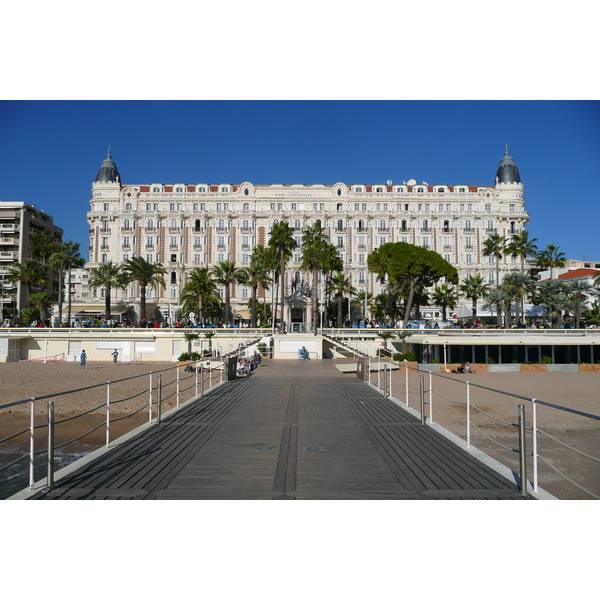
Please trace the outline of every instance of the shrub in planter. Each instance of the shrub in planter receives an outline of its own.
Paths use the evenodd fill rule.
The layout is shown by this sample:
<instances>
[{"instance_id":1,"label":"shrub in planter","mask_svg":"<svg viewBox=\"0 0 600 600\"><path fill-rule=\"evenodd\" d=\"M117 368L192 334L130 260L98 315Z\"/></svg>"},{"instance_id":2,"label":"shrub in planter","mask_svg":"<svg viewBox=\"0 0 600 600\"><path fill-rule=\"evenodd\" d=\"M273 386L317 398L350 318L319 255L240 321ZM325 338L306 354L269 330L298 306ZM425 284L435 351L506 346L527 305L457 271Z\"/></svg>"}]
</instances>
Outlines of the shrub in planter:
<instances>
[{"instance_id":1,"label":"shrub in planter","mask_svg":"<svg viewBox=\"0 0 600 600\"><path fill-rule=\"evenodd\" d=\"M258 350L261 355L261 356L266 357L267 355L267 347L266 343L261 343L257 345Z\"/></svg>"},{"instance_id":2,"label":"shrub in planter","mask_svg":"<svg viewBox=\"0 0 600 600\"><path fill-rule=\"evenodd\" d=\"M189 361L190 359L190 354L186 352L184 352L179 356L178 361L182 362Z\"/></svg>"},{"instance_id":3,"label":"shrub in planter","mask_svg":"<svg viewBox=\"0 0 600 600\"><path fill-rule=\"evenodd\" d=\"M552 362L552 361L551 357L544 355L542 357L541 364L551 364Z\"/></svg>"}]
</instances>

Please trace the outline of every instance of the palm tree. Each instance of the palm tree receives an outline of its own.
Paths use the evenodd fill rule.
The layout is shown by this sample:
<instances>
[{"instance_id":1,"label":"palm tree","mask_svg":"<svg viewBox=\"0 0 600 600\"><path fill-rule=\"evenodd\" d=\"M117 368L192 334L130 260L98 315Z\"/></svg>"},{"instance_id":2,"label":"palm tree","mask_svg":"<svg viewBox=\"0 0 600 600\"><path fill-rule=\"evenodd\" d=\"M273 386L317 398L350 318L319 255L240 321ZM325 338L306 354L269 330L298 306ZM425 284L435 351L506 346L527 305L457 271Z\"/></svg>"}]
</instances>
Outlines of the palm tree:
<instances>
[{"instance_id":1,"label":"palm tree","mask_svg":"<svg viewBox=\"0 0 600 600\"><path fill-rule=\"evenodd\" d=\"M483 277L480 275L476 275L467 279L460 287L460 291L467 297L472 299L472 317L475 321L477 314L477 299L484 296L488 292L489 286L484 281Z\"/></svg>"},{"instance_id":2,"label":"palm tree","mask_svg":"<svg viewBox=\"0 0 600 600\"><path fill-rule=\"evenodd\" d=\"M443 284L435 287L432 297L433 302L442 307L442 317L445 321L447 318L447 309L453 310L457 306L458 300L458 294L455 287L447 284Z\"/></svg>"},{"instance_id":3,"label":"palm tree","mask_svg":"<svg viewBox=\"0 0 600 600\"><path fill-rule=\"evenodd\" d=\"M182 290L181 300L183 307L183 311L187 313L196 312L199 321L203 323L205 308L208 303L212 303L219 298L217 284L210 273L209 269L204 267L194 269L189 273L189 277Z\"/></svg>"},{"instance_id":4,"label":"palm tree","mask_svg":"<svg viewBox=\"0 0 600 600\"><path fill-rule=\"evenodd\" d=\"M524 319L524 299L527 292L532 288L533 280L529 274L524 271L516 271L512 272L504 278L503 285L508 293L514 298L516 310L516 320L518 323L522 316Z\"/></svg>"},{"instance_id":5,"label":"palm tree","mask_svg":"<svg viewBox=\"0 0 600 600\"><path fill-rule=\"evenodd\" d=\"M56 296L46 291L42 291L31 294L29 298L30 305L40 312L40 321L46 324L47 317L47 313L48 309L56 302Z\"/></svg>"},{"instance_id":6,"label":"palm tree","mask_svg":"<svg viewBox=\"0 0 600 600\"><path fill-rule=\"evenodd\" d=\"M537 262L540 268L550 270L550 278L554 280L554 269L564 267L566 263L566 257L565 253L559 251L561 248L550 243L545 250L541 250L537 255Z\"/></svg>"},{"instance_id":7,"label":"palm tree","mask_svg":"<svg viewBox=\"0 0 600 600\"><path fill-rule=\"evenodd\" d=\"M106 263L102 263L97 267L91 269L90 273L89 286L93 288L105 288L105 315L107 320L111 320L111 292L113 287L125 288L127 284L127 276L123 271L122 265L118 265L110 261Z\"/></svg>"},{"instance_id":8,"label":"palm tree","mask_svg":"<svg viewBox=\"0 0 600 600\"><path fill-rule=\"evenodd\" d=\"M166 288L166 284L163 276L168 271L159 263L151 263L141 257L134 257L125 261L123 268L124 272L127 273L129 282L133 281L137 282L140 288L140 320L146 319L146 288L149 284L154 290L159 284Z\"/></svg>"},{"instance_id":9,"label":"palm tree","mask_svg":"<svg viewBox=\"0 0 600 600\"><path fill-rule=\"evenodd\" d=\"M495 256L496 272L496 285L500 285L499 276L499 272L500 262L506 249L507 243L507 239L500 234L494 233L489 236L483 243L483 256Z\"/></svg>"},{"instance_id":10,"label":"palm tree","mask_svg":"<svg viewBox=\"0 0 600 600\"><path fill-rule=\"evenodd\" d=\"M263 285L263 289L268 289L268 284L271 280L268 274L269 272L268 268L264 263L251 259L249 266L241 269L240 272L240 281L245 284L251 287L251 326L256 328L257 318L257 294L259 285Z\"/></svg>"},{"instance_id":11,"label":"palm tree","mask_svg":"<svg viewBox=\"0 0 600 600\"><path fill-rule=\"evenodd\" d=\"M49 230L43 230L42 232L30 235L30 256L42 259L42 264L46 265L50 257L57 249L58 244L53 233Z\"/></svg>"},{"instance_id":12,"label":"palm tree","mask_svg":"<svg viewBox=\"0 0 600 600\"><path fill-rule=\"evenodd\" d=\"M36 260L32 258L28 258L21 263L15 263L9 270L9 275L8 279L11 281L22 281L26 286L28 294L28 298L31 295L33 286L37 286L45 284L47 280L46 268Z\"/></svg>"},{"instance_id":13,"label":"palm tree","mask_svg":"<svg viewBox=\"0 0 600 600\"><path fill-rule=\"evenodd\" d=\"M285 271L287 262L292 255L292 251L296 248L296 242L293 236L293 229L287 221L279 221L273 228L270 233L269 245L277 250L279 257L279 271L281 295L281 307L282 325L285 318ZM274 326L275 324L277 309L277 295L276 293L274 316Z\"/></svg>"},{"instance_id":14,"label":"palm tree","mask_svg":"<svg viewBox=\"0 0 600 600\"><path fill-rule=\"evenodd\" d=\"M62 303L63 283L64 273L67 273L67 288L68 292L67 301L67 323L71 323L71 270L74 268L81 268L85 266L85 259L79 253L80 244L69 240L68 241L58 245L55 251L50 257L50 263L54 269L58 271L60 284L59 289L59 320L62 320Z\"/></svg>"},{"instance_id":15,"label":"palm tree","mask_svg":"<svg viewBox=\"0 0 600 600\"><path fill-rule=\"evenodd\" d=\"M570 309L571 304L567 290L567 286L563 281L551 279L537 286L536 293L536 299L537 303L546 308L553 328L560 327L562 323L562 311Z\"/></svg>"},{"instance_id":16,"label":"palm tree","mask_svg":"<svg viewBox=\"0 0 600 600\"><path fill-rule=\"evenodd\" d=\"M306 228L303 233L302 240L302 261L301 268L312 274L311 298L312 320L313 332L317 333L318 309L317 301L318 291L318 278L319 272L323 271L326 263L325 248L329 242L325 231L322 227L320 221L316 221L314 225Z\"/></svg>"},{"instance_id":17,"label":"palm tree","mask_svg":"<svg viewBox=\"0 0 600 600\"><path fill-rule=\"evenodd\" d=\"M537 257L537 246L535 242L539 241L535 238L529 240L529 231L523 230L517 234L513 234L508 244L507 249L511 256L519 256L521 261L521 270L525 271L525 262L528 257Z\"/></svg>"},{"instance_id":18,"label":"palm tree","mask_svg":"<svg viewBox=\"0 0 600 600\"><path fill-rule=\"evenodd\" d=\"M230 297L232 284L239 282L242 274L240 269L236 267L235 262L231 260L225 260L212 267L211 274L219 284L224 285L225 289L225 324L230 323L232 319L231 314Z\"/></svg>"},{"instance_id":19,"label":"palm tree","mask_svg":"<svg viewBox=\"0 0 600 600\"><path fill-rule=\"evenodd\" d=\"M354 298L354 304L356 307L360 307L363 312L364 312L363 317L365 320L367 316L365 308L365 300L367 309L369 309L373 302L374 296L372 293L367 293L364 291L358 291Z\"/></svg>"},{"instance_id":20,"label":"palm tree","mask_svg":"<svg viewBox=\"0 0 600 600\"><path fill-rule=\"evenodd\" d=\"M343 298L344 294L348 295L352 295L356 294L356 290L351 285L347 276L343 273L339 272L332 279L330 283L330 288L333 293L334 291L337 301L337 327L340 328L343 326L343 315L342 311L343 305Z\"/></svg>"},{"instance_id":21,"label":"palm tree","mask_svg":"<svg viewBox=\"0 0 600 600\"><path fill-rule=\"evenodd\" d=\"M485 296L487 303L483 306L486 308L494 308L496 312L497 322L499 328L503 327L502 313L504 307L508 305L510 308L511 297L505 286L498 286L489 290Z\"/></svg>"},{"instance_id":22,"label":"palm tree","mask_svg":"<svg viewBox=\"0 0 600 600\"><path fill-rule=\"evenodd\" d=\"M198 339L200 335L199 333L193 332L184 332L184 337L188 345L188 354L192 354L192 342Z\"/></svg>"},{"instance_id":23,"label":"palm tree","mask_svg":"<svg viewBox=\"0 0 600 600\"><path fill-rule=\"evenodd\" d=\"M593 289L592 285L590 282L582 280L575 280L569 284L567 290L570 297L575 303L575 328L579 330L583 304L588 300L588 295Z\"/></svg>"}]
</instances>

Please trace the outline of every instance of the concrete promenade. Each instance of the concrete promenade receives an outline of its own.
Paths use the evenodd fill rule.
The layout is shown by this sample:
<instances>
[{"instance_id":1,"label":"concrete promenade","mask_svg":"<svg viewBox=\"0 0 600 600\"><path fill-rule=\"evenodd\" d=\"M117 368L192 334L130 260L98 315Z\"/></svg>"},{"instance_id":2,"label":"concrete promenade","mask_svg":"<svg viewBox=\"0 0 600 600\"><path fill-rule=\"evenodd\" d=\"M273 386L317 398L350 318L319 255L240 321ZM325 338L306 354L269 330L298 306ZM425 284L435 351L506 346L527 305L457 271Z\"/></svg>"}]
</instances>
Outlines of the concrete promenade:
<instances>
[{"instance_id":1,"label":"concrete promenade","mask_svg":"<svg viewBox=\"0 0 600 600\"><path fill-rule=\"evenodd\" d=\"M518 486L431 428L421 425L419 419L350 374L342 374L332 361L265 361L257 372L216 388L204 397L172 413L158 425L151 427L55 482L55 490L36 493L31 499L521 499Z\"/></svg>"}]
</instances>

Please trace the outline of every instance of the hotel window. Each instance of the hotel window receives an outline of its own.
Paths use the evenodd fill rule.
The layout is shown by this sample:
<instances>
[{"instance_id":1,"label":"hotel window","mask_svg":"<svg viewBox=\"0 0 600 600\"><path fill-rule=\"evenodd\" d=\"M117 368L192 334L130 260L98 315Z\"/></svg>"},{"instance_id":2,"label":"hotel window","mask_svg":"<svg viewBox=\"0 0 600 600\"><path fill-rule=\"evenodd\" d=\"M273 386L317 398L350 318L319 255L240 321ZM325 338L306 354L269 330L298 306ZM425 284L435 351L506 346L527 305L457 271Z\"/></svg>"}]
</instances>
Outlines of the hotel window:
<instances>
[{"instance_id":1,"label":"hotel window","mask_svg":"<svg viewBox=\"0 0 600 600\"><path fill-rule=\"evenodd\" d=\"M224 248L225 246L225 237L223 236L218 236L218 247L220 248Z\"/></svg>"},{"instance_id":2,"label":"hotel window","mask_svg":"<svg viewBox=\"0 0 600 600\"><path fill-rule=\"evenodd\" d=\"M225 258L225 257L224 253L218 253L218 262L224 262Z\"/></svg>"},{"instance_id":3,"label":"hotel window","mask_svg":"<svg viewBox=\"0 0 600 600\"><path fill-rule=\"evenodd\" d=\"M158 211L158 204L156 203L153 204L153 209L154 211Z\"/></svg>"},{"instance_id":4,"label":"hotel window","mask_svg":"<svg viewBox=\"0 0 600 600\"><path fill-rule=\"evenodd\" d=\"M177 237L175 236L171 236L170 241L170 248L177 248Z\"/></svg>"},{"instance_id":5,"label":"hotel window","mask_svg":"<svg viewBox=\"0 0 600 600\"><path fill-rule=\"evenodd\" d=\"M341 236L340 235L337 239L337 247L339 248L343 248L344 246L344 238Z\"/></svg>"},{"instance_id":6,"label":"hotel window","mask_svg":"<svg viewBox=\"0 0 600 600\"><path fill-rule=\"evenodd\" d=\"M195 253L194 256L194 262L196 263L198 263L202 262L201 259L201 254L197 253Z\"/></svg>"},{"instance_id":7,"label":"hotel window","mask_svg":"<svg viewBox=\"0 0 600 600\"><path fill-rule=\"evenodd\" d=\"M242 263L247 264L249 261L249 254L247 253L243 253L242 256Z\"/></svg>"},{"instance_id":8,"label":"hotel window","mask_svg":"<svg viewBox=\"0 0 600 600\"><path fill-rule=\"evenodd\" d=\"M123 223L123 229L126 230L130 230L130 221L129 219L125 219Z\"/></svg>"},{"instance_id":9,"label":"hotel window","mask_svg":"<svg viewBox=\"0 0 600 600\"><path fill-rule=\"evenodd\" d=\"M149 253L148 253L146 258L147 262L153 263L153 254Z\"/></svg>"},{"instance_id":10,"label":"hotel window","mask_svg":"<svg viewBox=\"0 0 600 600\"><path fill-rule=\"evenodd\" d=\"M291 210L296 211L297 209L297 205L296 203L292 203L291 206Z\"/></svg>"},{"instance_id":11,"label":"hotel window","mask_svg":"<svg viewBox=\"0 0 600 600\"><path fill-rule=\"evenodd\" d=\"M359 255L358 253L358 262L360 263L364 263L365 261L365 255L364 253L360 253Z\"/></svg>"},{"instance_id":12,"label":"hotel window","mask_svg":"<svg viewBox=\"0 0 600 600\"><path fill-rule=\"evenodd\" d=\"M245 189L244 190L244 195L248 196L249 194L249 189L247 188Z\"/></svg>"},{"instance_id":13,"label":"hotel window","mask_svg":"<svg viewBox=\"0 0 600 600\"><path fill-rule=\"evenodd\" d=\"M228 203L224 203L223 205L223 209L224 211L228 211L229 210L229 206Z\"/></svg>"},{"instance_id":14,"label":"hotel window","mask_svg":"<svg viewBox=\"0 0 600 600\"><path fill-rule=\"evenodd\" d=\"M103 210L104 212L108 212L109 208L109 203L104 203L103 206Z\"/></svg>"},{"instance_id":15,"label":"hotel window","mask_svg":"<svg viewBox=\"0 0 600 600\"><path fill-rule=\"evenodd\" d=\"M129 254L125 253L124 255L123 253L123 260L124 262L129 260Z\"/></svg>"},{"instance_id":16,"label":"hotel window","mask_svg":"<svg viewBox=\"0 0 600 600\"><path fill-rule=\"evenodd\" d=\"M360 205L359 203L355 203L354 206L355 211L359 211L360 209Z\"/></svg>"},{"instance_id":17,"label":"hotel window","mask_svg":"<svg viewBox=\"0 0 600 600\"><path fill-rule=\"evenodd\" d=\"M220 230L224 230L225 228L225 221L223 219L219 219L218 224L218 229Z\"/></svg>"},{"instance_id":18,"label":"hotel window","mask_svg":"<svg viewBox=\"0 0 600 600\"><path fill-rule=\"evenodd\" d=\"M438 188L438 193L442 193L444 192L444 188Z\"/></svg>"},{"instance_id":19,"label":"hotel window","mask_svg":"<svg viewBox=\"0 0 600 600\"><path fill-rule=\"evenodd\" d=\"M319 210L324 211L325 209L325 205L324 203L320 203L319 208Z\"/></svg>"},{"instance_id":20,"label":"hotel window","mask_svg":"<svg viewBox=\"0 0 600 600\"><path fill-rule=\"evenodd\" d=\"M249 228L249 220L246 219L242 221L242 229L244 230L248 230Z\"/></svg>"},{"instance_id":21,"label":"hotel window","mask_svg":"<svg viewBox=\"0 0 600 600\"><path fill-rule=\"evenodd\" d=\"M451 258L450 259L450 254L444 254L444 260L447 260L445 261L450 262Z\"/></svg>"},{"instance_id":22,"label":"hotel window","mask_svg":"<svg viewBox=\"0 0 600 600\"><path fill-rule=\"evenodd\" d=\"M199 187L198 190L198 192L203 193L207 192L205 191L207 190L203 187Z\"/></svg>"},{"instance_id":23,"label":"hotel window","mask_svg":"<svg viewBox=\"0 0 600 600\"><path fill-rule=\"evenodd\" d=\"M282 211L283 209L283 204L281 203L277 203L277 209L278 211Z\"/></svg>"},{"instance_id":24,"label":"hotel window","mask_svg":"<svg viewBox=\"0 0 600 600\"><path fill-rule=\"evenodd\" d=\"M176 193L181 193L183 192L183 188L181 187L177 187L176 189Z\"/></svg>"},{"instance_id":25,"label":"hotel window","mask_svg":"<svg viewBox=\"0 0 600 600\"><path fill-rule=\"evenodd\" d=\"M249 203L244 203L243 206L243 211L249 211L250 206ZM248 191L247 189L246 192Z\"/></svg>"},{"instance_id":26,"label":"hotel window","mask_svg":"<svg viewBox=\"0 0 600 600\"><path fill-rule=\"evenodd\" d=\"M169 210L174 211L175 209L175 203L170 203L169 208Z\"/></svg>"},{"instance_id":27,"label":"hotel window","mask_svg":"<svg viewBox=\"0 0 600 600\"><path fill-rule=\"evenodd\" d=\"M153 187L152 190L153 193L159 193L160 191L161 190L157 187Z\"/></svg>"},{"instance_id":28,"label":"hotel window","mask_svg":"<svg viewBox=\"0 0 600 600\"><path fill-rule=\"evenodd\" d=\"M509 211L512 213L516 212L515 211L515 206L514 204L510 204L509 207Z\"/></svg>"},{"instance_id":29,"label":"hotel window","mask_svg":"<svg viewBox=\"0 0 600 600\"><path fill-rule=\"evenodd\" d=\"M249 248L249 236L242 236L242 248Z\"/></svg>"},{"instance_id":30,"label":"hotel window","mask_svg":"<svg viewBox=\"0 0 600 600\"><path fill-rule=\"evenodd\" d=\"M367 211L367 203L362 203L362 211L365 212Z\"/></svg>"},{"instance_id":31,"label":"hotel window","mask_svg":"<svg viewBox=\"0 0 600 600\"><path fill-rule=\"evenodd\" d=\"M147 229L149 230L153 230L154 228L153 220L148 220L147 223Z\"/></svg>"},{"instance_id":32,"label":"hotel window","mask_svg":"<svg viewBox=\"0 0 600 600\"><path fill-rule=\"evenodd\" d=\"M150 248L153 247L154 243L153 242L153 238L152 236L148 236L147 239L146 247Z\"/></svg>"},{"instance_id":33,"label":"hotel window","mask_svg":"<svg viewBox=\"0 0 600 600\"><path fill-rule=\"evenodd\" d=\"M248 291L247 287L244 287L242 290L242 298L247 299L248 297Z\"/></svg>"},{"instance_id":34,"label":"hotel window","mask_svg":"<svg viewBox=\"0 0 600 600\"><path fill-rule=\"evenodd\" d=\"M125 236L124 238L123 236L123 248L129 248L130 246L130 238L129 236Z\"/></svg>"},{"instance_id":35,"label":"hotel window","mask_svg":"<svg viewBox=\"0 0 600 600\"><path fill-rule=\"evenodd\" d=\"M216 209L217 211L221 211L222 209L222 203L217 203L216 205Z\"/></svg>"},{"instance_id":36,"label":"hotel window","mask_svg":"<svg viewBox=\"0 0 600 600\"><path fill-rule=\"evenodd\" d=\"M386 242L387 238L385 237L381 237L379 238L380 240L380 246L386 244Z\"/></svg>"},{"instance_id":37,"label":"hotel window","mask_svg":"<svg viewBox=\"0 0 600 600\"><path fill-rule=\"evenodd\" d=\"M491 204L486 204L485 207L486 212L491 212Z\"/></svg>"},{"instance_id":38,"label":"hotel window","mask_svg":"<svg viewBox=\"0 0 600 600\"><path fill-rule=\"evenodd\" d=\"M146 210L149 211L151 210L151 205L150 203L146 203Z\"/></svg>"},{"instance_id":39,"label":"hotel window","mask_svg":"<svg viewBox=\"0 0 600 600\"><path fill-rule=\"evenodd\" d=\"M177 297L177 290L176 288L172 288L170 291L170 296L173 300L174 299Z\"/></svg>"}]
</instances>

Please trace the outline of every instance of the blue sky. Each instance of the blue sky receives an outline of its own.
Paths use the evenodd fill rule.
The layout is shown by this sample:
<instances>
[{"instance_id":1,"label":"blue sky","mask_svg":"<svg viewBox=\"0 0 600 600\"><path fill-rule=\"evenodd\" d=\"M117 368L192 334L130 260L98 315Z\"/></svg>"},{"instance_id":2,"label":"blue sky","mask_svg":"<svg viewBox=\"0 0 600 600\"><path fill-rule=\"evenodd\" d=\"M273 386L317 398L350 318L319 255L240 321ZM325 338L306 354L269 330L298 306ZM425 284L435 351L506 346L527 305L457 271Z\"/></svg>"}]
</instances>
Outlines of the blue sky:
<instances>
[{"instance_id":1,"label":"blue sky","mask_svg":"<svg viewBox=\"0 0 600 600\"><path fill-rule=\"evenodd\" d=\"M491 185L506 143L521 173L530 220L529 231L541 247L554 242L570 258L600 261L600 241L597 233L600 214L600 188L596 182L600 160L600 101L67 101L17 101L0 102L0 200L31 202L51 214L64 230L64 237L81 243L82 255L87 258L87 223L91 184L109 146L125 184L180 183L323 183L371 184L412 179L435 184Z\"/></svg>"}]
</instances>

